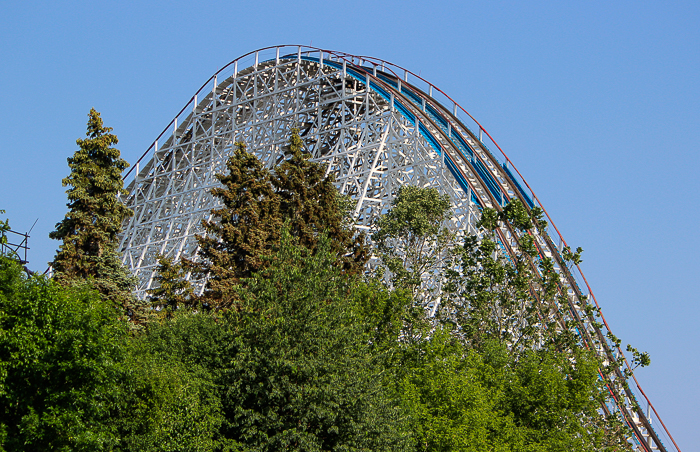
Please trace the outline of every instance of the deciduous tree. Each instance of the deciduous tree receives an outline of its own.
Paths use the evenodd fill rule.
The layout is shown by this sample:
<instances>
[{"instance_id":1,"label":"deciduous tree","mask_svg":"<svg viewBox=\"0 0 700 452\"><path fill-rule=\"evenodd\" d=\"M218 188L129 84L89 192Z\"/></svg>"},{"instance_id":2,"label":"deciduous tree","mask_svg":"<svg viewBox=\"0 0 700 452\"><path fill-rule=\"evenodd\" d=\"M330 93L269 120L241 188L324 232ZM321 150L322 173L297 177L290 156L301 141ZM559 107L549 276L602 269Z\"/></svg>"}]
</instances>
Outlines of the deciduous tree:
<instances>
[{"instance_id":1,"label":"deciduous tree","mask_svg":"<svg viewBox=\"0 0 700 452\"><path fill-rule=\"evenodd\" d=\"M13 260L0 256L0 450L80 450L89 451L112 450L120 441L113 423L121 395L121 367L126 351L124 346L127 332L123 323L116 320L115 309L107 304L97 293L85 288L64 288L52 281L40 276L26 277L18 263Z\"/></svg>"},{"instance_id":2,"label":"deciduous tree","mask_svg":"<svg viewBox=\"0 0 700 452\"><path fill-rule=\"evenodd\" d=\"M391 274L391 280L394 286L409 289L417 301L427 304L436 296L442 271L442 265L446 258L445 252L454 241L454 234L449 231L445 224L451 213L451 205L447 195L441 195L435 188L424 188L408 185L400 187L395 199L392 200L391 209L377 221L375 227L376 231L372 236L384 264Z\"/></svg>"}]
</instances>

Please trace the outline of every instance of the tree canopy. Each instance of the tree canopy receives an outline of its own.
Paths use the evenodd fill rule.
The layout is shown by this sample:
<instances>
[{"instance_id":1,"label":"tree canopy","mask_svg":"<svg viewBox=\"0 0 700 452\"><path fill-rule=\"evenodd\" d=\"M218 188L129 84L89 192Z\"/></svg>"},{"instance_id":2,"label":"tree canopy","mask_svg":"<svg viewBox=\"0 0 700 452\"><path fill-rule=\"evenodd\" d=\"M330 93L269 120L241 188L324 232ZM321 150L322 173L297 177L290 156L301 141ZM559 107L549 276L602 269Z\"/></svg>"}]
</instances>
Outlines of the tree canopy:
<instances>
[{"instance_id":1,"label":"tree canopy","mask_svg":"<svg viewBox=\"0 0 700 452\"><path fill-rule=\"evenodd\" d=\"M0 450L257 451L611 451L632 450L627 426L601 408L612 397L603 384L616 362L602 362L557 308L565 304L553 262L539 253L531 232L545 228L541 212L514 201L499 210L484 208L475 234L462 236L446 228L452 211L448 198L431 188L402 186L389 211L376 222L371 244L353 231L348 220L348 199L339 194L326 168L312 161L295 129L280 164L269 170L239 142L212 192L221 203L198 240L202 251L196 260L175 261L162 256L148 304L131 296L133 280L118 258L115 240L122 222L130 213L118 199L123 190L120 173L127 165L112 146L118 142L94 110L90 110L87 139L78 140L79 149L69 161L68 215L50 236L63 241L54 261L55 277L27 276L15 260L0 254ZM504 253L503 231L507 229L518 239L514 252ZM649 365L648 355L629 347L636 365ZM581 262L581 249L561 253L569 264ZM366 265L371 254L379 271L370 273ZM0 220L0 243L9 223ZM197 283L205 284L202 296L194 294ZM136 316L142 325L132 328Z\"/></svg>"}]
</instances>

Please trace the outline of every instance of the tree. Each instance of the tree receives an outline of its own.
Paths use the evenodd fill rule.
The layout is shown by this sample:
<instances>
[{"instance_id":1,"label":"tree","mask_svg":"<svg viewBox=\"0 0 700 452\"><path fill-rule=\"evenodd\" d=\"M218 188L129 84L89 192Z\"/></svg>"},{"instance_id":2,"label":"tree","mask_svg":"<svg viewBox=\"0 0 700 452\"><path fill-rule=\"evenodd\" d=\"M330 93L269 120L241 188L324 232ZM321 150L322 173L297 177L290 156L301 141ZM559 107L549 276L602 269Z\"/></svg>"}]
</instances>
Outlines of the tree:
<instances>
[{"instance_id":1,"label":"tree","mask_svg":"<svg viewBox=\"0 0 700 452\"><path fill-rule=\"evenodd\" d=\"M539 435L547 429L576 432L571 434L604 446L626 448L626 430L614 414L608 416L597 411L605 400L614 397L601 388L597 376L608 376L619 363L604 363L601 358L586 350L596 343L581 335L576 323L559 310L561 306L568 307L569 300L561 291L559 274L555 270L553 260L540 252L531 232L545 233L546 222L542 221L542 211L537 208L529 210L518 200L513 200L501 211L485 208L477 225L480 233L465 238L464 246L456 251L457 265L449 267L440 314L441 322L453 328L453 333L466 347L482 352L495 342L509 355L515 375L510 381L527 380L525 392L555 397L549 390L576 380L579 405L566 415L560 412L557 423L566 418L566 425L542 424ZM511 230L519 240L514 252L506 254L502 230ZM568 248L563 254L564 263L581 262L581 248L572 253ZM539 407L538 420L544 420L543 413L559 403L559 409L567 406L562 400ZM512 404L510 409L525 417L530 416ZM594 308L586 305L581 307L591 315ZM524 403L537 407L542 400ZM547 436L547 444L556 444L555 440ZM534 426L533 419L526 419L525 424ZM545 373L545 366L551 366L551 372ZM596 436L596 430L603 432L604 436Z\"/></svg>"},{"instance_id":2,"label":"tree","mask_svg":"<svg viewBox=\"0 0 700 452\"><path fill-rule=\"evenodd\" d=\"M524 441L512 417L502 410L504 376L491 366L481 354L464 348L446 329L437 329L430 338L404 347L403 353L404 357L393 384L411 417L411 425L417 450L426 452L441 451L523 451Z\"/></svg>"},{"instance_id":3,"label":"tree","mask_svg":"<svg viewBox=\"0 0 700 452\"><path fill-rule=\"evenodd\" d=\"M280 198L280 212L283 218L289 222L289 229L292 236L297 238L300 245L313 250L317 247L320 232L331 238L331 247L339 257L339 263L345 272L361 274L369 257L369 250L365 243L364 235L356 235L354 231L345 224L343 203L334 184L333 174L325 175L325 168L317 163L310 161L310 154L303 151L303 143L297 128L293 128L289 146L285 149L286 159L276 167L272 181Z\"/></svg>"},{"instance_id":4,"label":"tree","mask_svg":"<svg viewBox=\"0 0 700 452\"><path fill-rule=\"evenodd\" d=\"M149 298L152 307L158 310L164 310L169 317L178 309L185 307L194 307L197 301L191 283L186 279L185 274L186 271L182 262L175 263L172 259L159 255L157 271L154 280L158 283L158 287L149 290Z\"/></svg>"},{"instance_id":5,"label":"tree","mask_svg":"<svg viewBox=\"0 0 700 452\"><path fill-rule=\"evenodd\" d=\"M382 386L381 371L374 356L365 329L348 299L348 282L334 265L336 257L329 240L320 236L315 254L303 246L293 244L296 240L285 230L277 253L273 256L274 264L254 276L242 294L241 309L227 313L227 319L233 330L236 356L223 384L227 387L224 403L229 421L227 436L244 442L254 450L409 450L402 424L401 414Z\"/></svg>"},{"instance_id":6,"label":"tree","mask_svg":"<svg viewBox=\"0 0 700 452\"><path fill-rule=\"evenodd\" d=\"M357 296L354 292L357 280L336 267L337 256L327 238L320 236L315 252L299 245L285 227L277 250L267 257L267 264L236 288L238 301L236 308L222 312L200 313L183 311L149 331L149 340L161 356L171 355L187 367L207 369L220 391L222 412L225 417L219 440L234 450L269 451L347 450L410 451L404 417L384 383L384 362L371 342L388 329L383 315L377 316L370 325L365 324L358 303L365 295ZM382 305L401 303L396 300L383 300Z\"/></svg>"},{"instance_id":7,"label":"tree","mask_svg":"<svg viewBox=\"0 0 700 452\"><path fill-rule=\"evenodd\" d=\"M124 343L127 333L123 323L116 320L114 309L103 301L98 294L83 287L64 289L52 281L40 276L25 277L18 262L0 256L0 450L83 450L87 451L110 450L120 441L112 421L121 397L121 363L124 359Z\"/></svg>"},{"instance_id":8,"label":"tree","mask_svg":"<svg viewBox=\"0 0 700 452\"><path fill-rule=\"evenodd\" d=\"M25 277L18 262L0 255L0 450L153 451L207 451L215 449L219 443L216 438L223 419L218 391L210 375L199 366L181 362L163 353L154 353L146 332L135 334L129 332L124 322L118 320L115 307L86 285L64 287L43 276Z\"/></svg>"},{"instance_id":9,"label":"tree","mask_svg":"<svg viewBox=\"0 0 700 452\"><path fill-rule=\"evenodd\" d=\"M408 345L403 364L395 381L395 386L411 416L417 450L428 452L439 451L561 451L565 450L588 451L630 450L623 438L616 438L598 411L604 395L603 385L598 379L598 359L590 352L579 348L573 357L550 347L526 351L517 358L502 344L495 340L484 342L478 351L467 347L446 329L438 329L428 340Z\"/></svg>"},{"instance_id":10,"label":"tree","mask_svg":"<svg viewBox=\"0 0 700 452\"><path fill-rule=\"evenodd\" d=\"M515 353L555 341L562 347L576 346L576 340L573 328L562 328L562 320L558 313L557 305L569 302L558 294L558 277L551 258L540 259L533 237L527 230L537 227L543 227L540 212L536 210L529 212L519 200L513 200L501 212L485 207L477 226L480 230L479 234L466 237L462 248L454 251L458 259L457 265L448 269L441 313L442 320L452 322L461 338L472 347L478 348L483 341L496 340L507 346ZM507 255L499 231L501 225L509 225L519 237L519 246L514 255Z\"/></svg>"},{"instance_id":11,"label":"tree","mask_svg":"<svg viewBox=\"0 0 700 452\"><path fill-rule=\"evenodd\" d=\"M202 303L215 309L227 309L237 303L237 292L232 288L241 284L255 272L264 269L272 252L279 244L279 234L284 223L300 245L312 251L316 249L320 234L326 234L331 240L331 247L338 257L336 264L348 273L361 273L368 258L368 249L364 242L364 236L354 237L353 232L344 222L344 203L334 186L332 176L325 176L323 168L318 164L309 161L308 156L303 154L298 130L294 129L287 152L287 158L272 172L267 170L255 155L247 152L243 143L238 143L234 153L227 162L227 173L216 175L223 186L212 189L212 194L222 201L222 208L212 210L213 220L202 222L207 235L196 238L200 245L199 262L186 262L186 266L206 282Z\"/></svg>"},{"instance_id":12,"label":"tree","mask_svg":"<svg viewBox=\"0 0 700 452\"><path fill-rule=\"evenodd\" d=\"M9 251L9 247L6 251L6 246L8 242L7 235L6 235L11 229L9 223L9 218L4 220L0 220L0 256L5 255ZM4 214L5 210L0 209L0 214Z\"/></svg>"},{"instance_id":13,"label":"tree","mask_svg":"<svg viewBox=\"0 0 700 452\"><path fill-rule=\"evenodd\" d=\"M376 222L376 231L372 236L384 264L391 274L391 280L394 286L409 289L417 301L428 304L438 289L434 283L440 279L442 263L446 257L444 253L453 244L454 236L444 224L451 214L451 205L447 195L440 195L436 189L406 185L401 187L391 204L391 209Z\"/></svg>"},{"instance_id":14,"label":"tree","mask_svg":"<svg viewBox=\"0 0 700 452\"><path fill-rule=\"evenodd\" d=\"M219 389L215 383L213 374L203 367L195 364L184 362L179 354L164 352L153 348L154 343L149 332L131 340L128 359L124 364L123 393L120 412L112 418L119 432L121 449L133 452L180 451L185 452L207 452L221 449L220 429L224 422ZM156 329L166 327L163 322L150 325ZM176 322L180 314L174 313L168 322Z\"/></svg>"},{"instance_id":15,"label":"tree","mask_svg":"<svg viewBox=\"0 0 700 452\"><path fill-rule=\"evenodd\" d=\"M206 279L205 301L209 306L219 309L228 308L234 304L237 296L233 288L254 272L263 268L265 256L269 256L278 240L282 222L279 209L279 197L275 192L271 182L271 174L253 154L247 152L244 143L237 143L235 151L227 162L228 173L215 175L223 186L212 189L212 194L222 202L223 206L219 209L212 209L213 220L202 222L207 235L197 237L200 247L198 263L188 263L195 273Z\"/></svg>"},{"instance_id":16,"label":"tree","mask_svg":"<svg viewBox=\"0 0 700 452\"><path fill-rule=\"evenodd\" d=\"M133 214L120 200L119 196L125 194L121 173L129 164L120 157L120 152L112 146L118 142L117 137L110 133L112 129L104 126L99 113L93 109L89 111L86 138L77 140L79 149L68 161L71 172L61 183L70 187L66 192L68 196L68 212L63 220L56 225L56 230L48 234L51 238L63 241L52 263L55 279L65 285L88 280L106 297L126 310L133 308L134 300L130 292L137 281L122 264L116 248L116 239L124 220Z\"/></svg>"}]
</instances>

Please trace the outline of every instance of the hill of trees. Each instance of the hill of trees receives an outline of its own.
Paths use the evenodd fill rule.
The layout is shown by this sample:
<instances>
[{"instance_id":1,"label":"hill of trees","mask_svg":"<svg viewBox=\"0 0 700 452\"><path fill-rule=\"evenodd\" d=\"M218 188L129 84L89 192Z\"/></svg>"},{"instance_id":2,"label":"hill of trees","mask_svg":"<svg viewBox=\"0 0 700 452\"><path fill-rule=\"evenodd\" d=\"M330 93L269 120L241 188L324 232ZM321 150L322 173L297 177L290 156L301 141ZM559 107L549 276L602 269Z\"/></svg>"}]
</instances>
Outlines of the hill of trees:
<instances>
[{"instance_id":1,"label":"hill of trees","mask_svg":"<svg viewBox=\"0 0 700 452\"><path fill-rule=\"evenodd\" d=\"M135 281L118 257L115 239L130 211L117 199L123 188L120 174L127 164L114 147L118 140L91 109L86 138L76 141L80 149L69 159L68 212L50 236L62 242L53 263L54 276L27 275L12 256L0 256L0 450L183 451L630 451L628 427L600 408L611 396L599 376L605 364L581 344L573 327L554 322L558 283L549 260L537 258L533 244L524 239L519 256L502 257L494 230L503 221L522 231L543 227L540 213L515 201L499 212L484 208L478 234L460 239L443 226L451 213L449 201L432 188L402 187L389 212L377 222L371 240L350 228L344 200L321 165L310 161L297 130L292 131L284 162L269 171L239 142L214 193L222 205L205 224L199 259L176 262L162 257L157 278L159 285L145 301L131 295ZM207 281L202 294L198 296L183 275L190 273ZM10 224L0 221L0 241ZM373 270L366 266L371 256L379 258ZM425 307L440 304L432 316ZM580 252L566 255L580 261Z\"/></svg>"}]
</instances>

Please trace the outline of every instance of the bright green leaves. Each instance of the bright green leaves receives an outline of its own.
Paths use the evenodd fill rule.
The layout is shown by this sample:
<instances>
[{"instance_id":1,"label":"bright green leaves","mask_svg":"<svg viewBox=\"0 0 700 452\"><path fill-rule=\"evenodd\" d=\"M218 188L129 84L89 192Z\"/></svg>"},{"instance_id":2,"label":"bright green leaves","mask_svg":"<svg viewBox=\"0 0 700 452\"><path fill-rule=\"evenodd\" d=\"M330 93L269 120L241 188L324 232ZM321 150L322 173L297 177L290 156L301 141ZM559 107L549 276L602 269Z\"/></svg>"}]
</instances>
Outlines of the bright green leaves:
<instances>
[{"instance_id":1,"label":"bright green leaves","mask_svg":"<svg viewBox=\"0 0 700 452\"><path fill-rule=\"evenodd\" d=\"M494 370L487 365L479 354L467 351L444 330L439 330L433 337L416 347L420 348L415 360L406 362L402 377L397 381L396 386L411 416L417 451L457 451L518 450L515 445L506 443L500 438L510 436L514 426L512 420L499 411L500 393L499 382L493 379Z\"/></svg>"},{"instance_id":2,"label":"bright green leaves","mask_svg":"<svg viewBox=\"0 0 700 452\"><path fill-rule=\"evenodd\" d=\"M574 265L578 265L582 262L581 255L583 251L582 247L578 247L574 253L569 246L565 246L562 251L562 257L566 262L570 262Z\"/></svg>"},{"instance_id":3,"label":"bright green leaves","mask_svg":"<svg viewBox=\"0 0 700 452\"><path fill-rule=\"evenodd\" d=\"M478 351L467 348L448 331L439 328L430 339L411 345L414 349L403 362L395 386L411 416L417 451L523 451L604 450L610 439L604 428L605 421L598 414L602 394L597 372L598 361L590 353L579 350L573 359L551 348L529 350L517 358L503 345L487 340Z\"/></svg>"},{"instance_id":4,"label":"bright green leaves","mask_svg":"<svg viewBox=\"0 0 700 452\"><path fill-rule=\"evenodd\" d=\"M111 450L118 441L118 437L110 422L119 399L120 363L125 352L122 341L126 334L125 326L118 322L114 311L103 303L96 294L83 290L66 290L40 277L24 278L20 266L11 260L0 257L0 408L0 421L7 435L2 445L8 450Z\"/></svg>"},{"instance_id":5,"label":"bright green leaves","mask_svg":"<svg viewBox=\"0 0 700 452\"><path fill-rule=\"evenodd\" d=\"M441 262L446 258L445 253L452 244L455 236L447 229L445 222L451 216L451 205L447 195L440 195L435 188L421 188L407 185L400 188L390 210L376 222L376 231L372 236L384 264L391 273L393 286L410 290L417 302L427 304L438 294L432 293L429 284L424 285L424 281L438 277L441 270Z\"/></svg>"},{"instance_id":6,"label":"bright green leaves","mask_svg":"<svg viewBox=\"0 0 700 452\"><path fill-rule=\"evenodd\" d=\"M126 391L121 404L123 411L122 416L116 420L120 429L122 449L130 451L180 451L205 452L220 448L219 430L225 421L217 388L212 375L200 366L185 363L174 357L152 348L152 343L147 336L133 342L130 356L123 379Z\"/></svg>"},{"instance_id":7,"label":"bright green leaves","mask_svg":"<svg viewBox=\"0 0 700 452\"><path fill-rule=\"evenodd\" d=\"M429 188L425 189L409 185L401 186L396 197L392 202L392 209L378 220L378 231L375 235L375 240L380 240L386 237L404 236L417 238L437 235L440 231L443 221L448 219L451 207L448 195L440 195L436 189Z\"/></svg>"}]
</instances>

